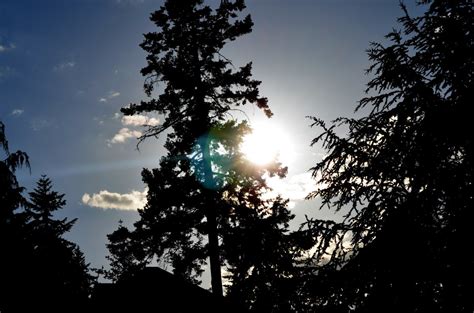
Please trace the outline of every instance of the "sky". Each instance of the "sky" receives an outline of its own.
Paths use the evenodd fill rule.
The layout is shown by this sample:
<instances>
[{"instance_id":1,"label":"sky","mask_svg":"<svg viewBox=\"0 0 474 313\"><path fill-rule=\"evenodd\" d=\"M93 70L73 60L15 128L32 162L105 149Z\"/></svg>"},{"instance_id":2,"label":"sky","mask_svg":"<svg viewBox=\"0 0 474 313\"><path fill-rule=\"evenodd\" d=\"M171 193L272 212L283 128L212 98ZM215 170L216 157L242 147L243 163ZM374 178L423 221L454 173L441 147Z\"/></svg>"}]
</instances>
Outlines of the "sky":
<instances>
[{"instance_id":1,"label":"sky","mask_svg":"<svg viewBox=\"0 0 474 313\"><path fill-rule=\"evenodd\" d=\"M31 191L41 174L47 174L51 178L57 191L66 194L67 205L57 216L79 219L67 238L80 245L92 267L106 266L106 235L115 230L120 219L128 226L139 217L135 209L145 202L145 187L141 181L141 168L157 168L159 157L164 154L163 138L148 140L136 149L137 137L144 129L139 124L155 125L161 121L159 115L124 119L118 114L121 107L146 98L142 88L144 80L139 71L145 64L145 54L139 46L145 33L156 30L147 17L163 3L159 0L0 0L0 120L4 122L11 150L24 150L30 157L32 171L20 170L17 174L21 184ZM334 212L319 209L319 200L308 201L303 198L315 187L308 171L325 153L318 147L310 147L310 142L318 133L306 116L316 116L328 121L340 116L353 116L357 101L362 98L368 77L363 72L370 65L365 51L373 41L384 42L384 35L397 25L396 20L401 14L397 0L247 0L246 13L250 13L255 24L252 33L240 38L226 47L223 53L238 66L253 61L253 77L262 81L261 94L267 97L274 116L268 123L285 133L291 143L293 155L286 180L273 182L275 189L291 200L291 207L296 216L293 226L299 225L306 215L322 218L340 218ZM255 106L248 106L246 112L251 124L262 123L266 118ZM419 10L406 0L413 12Z\"/></svg>"}]
</instances>

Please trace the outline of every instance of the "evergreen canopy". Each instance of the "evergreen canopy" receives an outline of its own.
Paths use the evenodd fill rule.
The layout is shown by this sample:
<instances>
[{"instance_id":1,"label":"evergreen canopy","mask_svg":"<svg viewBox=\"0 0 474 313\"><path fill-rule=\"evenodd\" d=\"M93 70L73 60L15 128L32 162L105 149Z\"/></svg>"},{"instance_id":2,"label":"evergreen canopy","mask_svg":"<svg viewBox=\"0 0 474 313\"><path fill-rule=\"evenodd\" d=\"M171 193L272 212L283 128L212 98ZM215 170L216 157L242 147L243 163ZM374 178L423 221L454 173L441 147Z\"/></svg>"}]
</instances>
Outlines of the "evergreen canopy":
<instances>
[{"instance_id":1,"label":"evergreen canopy","mask_svg":"<svg viewBox=\"0 0 474 313\"><path fill-rule=\"evenodd\" d=\"M473 209L473 160L472 125L469 112L472 105L474 50L473 30L474 20L472 0L433 0L419 2L428 8L421 17L411 17L402 3L404 14L399 20L403 30L394 30L387 35L388 44L373 43L367 53L372 64L368 71L372 78L368 84L367 96L361 100L357 109L369 114L360 118L339 118L330 127L316 117L313 124L322 127L323 131L312 143L322 142L328 155L312 169L321 187L309 197L321 197L323 204L346 214L343 223L312 220L307 223L312 237L320 239L314 261L318 266L318 274L312 282L306 282L307 294L322 311L335 312L469 312L473 310L472 291L474 287L474 259L470 250L472 233ZM339 125L348 127L347 137L339 137L336 130ZM323 259L330 259L328 265L320 266Z\"/></svg>"},{"instance_id":2,"label":"evergreen canopy","mask_svg":"<svg viewBox=\"0 0 474 313\"><path fill-rule=\"evenodd\" d=\"M209 258L213 293L222 296L221 266L226 265L231 286L229 292L250 306L259 299L258 293L271 295L271 280L289 269L276 268L280 258L291 258L288 251L274 250L272 255L267 236L274 236L274 241L287 242L288 221L292 218L283 199L265 199L264 194L269 190L263 174L284 176L287 170L276 162L263 166L254 165L245 158L240 150L243 136L251 131L247 122L237 122L231 112L238 112L240 106L251 103L260 108L269 118L272 114L265 98L259 95L259 81L251 79L251 62L237 69L221 52L226 44L251 31L252 23L250 16L239 20L238 15L245 8L244 1L223 1L214 9L197 0L187 1L168 0L150 18L160 30L146 34L141 46L147 53L147 66L140 71L146 78L144 89L150 99L121 109L125 115L153 112L164 116L161 125L148 127L141 140L167 132L165 147L169 152L160 160L160 168L143 170L142 177L148 188L147 204L143 210L139 210L140 218L134 225L135 229L130 231L123 226L109 236L110 260L113 266L109 276L115 279L157 259L161 265L171 265L173 272L194 282L198 282L207 258ZM256 281L261 278L261 287L242 283L251 276ZM255 250L264 248L265 253L253 254ZM276 251L284 253L278 257Z\"/></svg>"}]
</instances>

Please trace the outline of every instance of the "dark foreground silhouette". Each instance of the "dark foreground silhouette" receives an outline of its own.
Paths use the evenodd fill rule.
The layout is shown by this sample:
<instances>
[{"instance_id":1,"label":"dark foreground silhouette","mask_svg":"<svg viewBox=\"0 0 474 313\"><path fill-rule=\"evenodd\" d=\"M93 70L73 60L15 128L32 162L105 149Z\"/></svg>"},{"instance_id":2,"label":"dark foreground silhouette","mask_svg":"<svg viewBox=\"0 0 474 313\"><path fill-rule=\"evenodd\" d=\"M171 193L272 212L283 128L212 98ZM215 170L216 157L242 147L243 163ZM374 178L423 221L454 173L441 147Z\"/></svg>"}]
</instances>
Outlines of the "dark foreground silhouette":
<instances>
[{"instance_id":1,"label":"dark foreground silhouette","mask_svg":"<svg viewBox=\"0 0 474 313\"><path fill-rule=\"evenodd\" d=\"M225 298L216 296L204 289L166 271L157 267L146 267L115 283L101 283L97 284L93 292L90 304L90 311L105 312L171 312L176 313L199 312L227 312L229 313L246 312Z\"/></svg>"}]
</instances>

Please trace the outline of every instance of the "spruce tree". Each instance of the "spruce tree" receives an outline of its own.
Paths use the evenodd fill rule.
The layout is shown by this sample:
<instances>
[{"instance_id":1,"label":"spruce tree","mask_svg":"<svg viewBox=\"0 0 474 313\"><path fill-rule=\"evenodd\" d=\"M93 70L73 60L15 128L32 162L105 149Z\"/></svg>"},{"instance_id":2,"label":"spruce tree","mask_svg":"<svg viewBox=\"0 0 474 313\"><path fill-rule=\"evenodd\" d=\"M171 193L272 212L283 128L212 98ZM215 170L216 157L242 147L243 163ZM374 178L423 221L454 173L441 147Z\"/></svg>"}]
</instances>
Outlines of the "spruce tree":
<instances>
[{"instance_id":1,"label":"spruce tree","mask_svg":"<svg viewBox=\"0 0 474 313\"><path fill-rule=\"evenodd\" d=\"M79 311L84 308L92 281L92 277L88 272L88 266L82 253L77 245L67 240L63 236L69 231L77 220L59 219L54 219L54 213L65 205L64 195L54 191L51 180L43 175L38 181L35 189L29 193L29 203L27 209L29 239L33 246L33 251L30 262L31 274L31 282L27 288L31 294L32 300L32 307L56 312L63 311ZM76 303L75 307L63 307L68 303Z\"/></svg>"},{"instance_id":2,"label":"spruce tree","mask_svg":"<svg viewBox=\"0 0 474 313\"><path fill-rule=\"evenodd\" d=\"M344 213L346 219L341 223L313 220L308 222L308 232L320 243L301 294L322 312L473 312L472 291L474 287L474 259L470 250L474 202L472 125L469 112L472 101L474 62L474 16L472 0L426 0L419 3L427 9L420 17L411 17L402 3L404 14L399 20L402 30L394 30L387 35L388 44L374 43L367 52L372 63L368 71L372 76L367 89L367 96L360 101L358 109L368 114L360 118L340 118L331 126L316 118L314 123L324 130L312 143L322 142L328 155L314 167L314 174L322 187L310 196L321 197L324 204ZM339 137L335 128L339 123L349 128L347 137Z\"/></svg>"}]
</instances>

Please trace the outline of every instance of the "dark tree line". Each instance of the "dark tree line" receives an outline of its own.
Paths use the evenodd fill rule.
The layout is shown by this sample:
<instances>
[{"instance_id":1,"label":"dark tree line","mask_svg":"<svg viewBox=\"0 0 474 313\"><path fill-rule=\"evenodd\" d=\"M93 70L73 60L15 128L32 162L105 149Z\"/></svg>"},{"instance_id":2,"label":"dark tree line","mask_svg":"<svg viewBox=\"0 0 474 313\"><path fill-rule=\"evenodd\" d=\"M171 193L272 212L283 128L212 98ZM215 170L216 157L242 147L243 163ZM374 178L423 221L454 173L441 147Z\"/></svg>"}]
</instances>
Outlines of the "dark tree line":
<instances>
[{"instance_id":1,"label":"dark tree line","mask_svg":"<svg viewBox=\"0 0 474 313\"><path fill-rule=\"evenodd\" d=\"M469 228L472 218L472 144L468 111L472 89L472 4L468 1L429 0L418 3L428 7L421 17L410 17L405 6L401 5L404 15L399 20L403 28L387 34L388 45L373 43L368 51L372 63L366 97L361 100L357 109L367 113L362 119L339 118L330 126L314 117L314 124L324 130L312 143L321 143L329 155L312 169L321 187L308 198L321 197L323 205L345 214L343 223L310 219L297 231L289 232L287 224L292 218L283 199L261 200L267 188L262 177L262 170L282 176L285 169L254 169L243 161L237 147L248 126L234 121L229 115L234 108L247 102L255 103L271 116L267 101L258 97L258 82L250 79L250 64L234 72L232 65L220 52L225 43L250 31L250 17L230 23L244 7L243 1L223 1L215 11L198 1L168 1L150 17L160 30L146 35L142 47L148 54L148 64L141 72L146 77L145 91L149 97L158 83L163 83L163 91L158 97L121 109L126 116L149 111L165 115L164 124L150 128L141 140L170 130L165 147L170 151L161 161L158 169L143 171L143 180L149 186L148 203L132 231L122 226L109 237L112 266L111 277L115 279L147 264L155 258L171 265L174 272L196 282L206 258L210 257L213 291L221 295L220 266L230 269L228 293L254 312L373 312L382 311L405 312L463 312L473 310L468 291L473 290L472 259L469 249ZM337 126L348 126L349 132L345 138L337 136Z\"/></svg>"},{"instance_id":2,"label":"dark tree line","mask_svg":"<svg viewBox=\"0 0 474 313\"><path fill-rule=\"evenodd\" d=\"M84 309L89 295L93 277L89 274L88 267L82 253L77 245L63 238L64 234L70 230L76 220L58 220L53 217L53 213L65 205L64 195L53 191L51 180L44 175L40 178L34 191L30 192L28 199L23 196L24 188L19 185L15 175L16 170L23 166L29 167L29 160L27 154L21 151L10 153L6 137L4 124L0 122L0 141L5 157L0 162L0 308L1 312L24 312L33 310L55 312L79 312Z\"/></svg>"},{"instance_id":3,"label":"dark tree line","mask_svg":"<svg viewBox=\"0 0 474 313\"><path fill-rule=\"evenodd\" d=\"M239 150L243 137L251 131L249 124L233 117L242 105L256 105L270 118L272 114L267 100L259 94L260 81L252 79L252 63L237 68L221 53L226 44L252 31L251 17L238 18L245 7L244 0L223 1L213 7L205 5L202 0L167 0L150 18L159 30L146 34L141 46L147 54L147 64L142 70L146 100L123 108L122 113L129 115L154 112L163 116L163 124L149 127L140 140L165 134L167 154L160 159L159 168L142 170L142 178L148 188L147 202L132 230L122 225L108 236L111 268L103 273L113 281L128 279L146 266L157 262L170 268L174 274L197 284L206 264L210 266L213 294L222 296L224 286L229 298L252 312L473 312L474 260L471 249L473 210L473 153L470 116L473 86L473 4L468 0L419 0L426 10L420 17L411 17L402 3L401 29L389 32L386 43L372 43L368 51L371 63L366 95L356 108L366 115L360 118L340 118L329 125L315 117L312 124L322 130L312 144L322 144L328 155L312 169L320 188L307 197L321 197L323 205L340 212L345 216L341 223L308 218L298 231L290 231L289 223L293 217L287 206L288 201L279 197L269 198L265 175L284 177L288 170L276 161L264 166L251 164ZM20 167L29 167L29 158L23 151L10 152L4 125L0 122L0 217L0 312L49 311L85 311L93 280L79 246L63 238L77 220L55 219L53 214L65 205L64 195L54 191L51 180L43 175L26 198L15 174ZM338 127L348 128L347 136L340 137Z\"/></svg>"}]
</instances>

